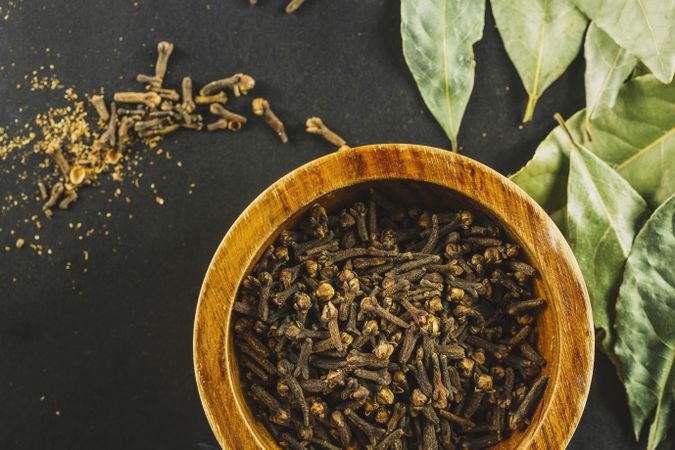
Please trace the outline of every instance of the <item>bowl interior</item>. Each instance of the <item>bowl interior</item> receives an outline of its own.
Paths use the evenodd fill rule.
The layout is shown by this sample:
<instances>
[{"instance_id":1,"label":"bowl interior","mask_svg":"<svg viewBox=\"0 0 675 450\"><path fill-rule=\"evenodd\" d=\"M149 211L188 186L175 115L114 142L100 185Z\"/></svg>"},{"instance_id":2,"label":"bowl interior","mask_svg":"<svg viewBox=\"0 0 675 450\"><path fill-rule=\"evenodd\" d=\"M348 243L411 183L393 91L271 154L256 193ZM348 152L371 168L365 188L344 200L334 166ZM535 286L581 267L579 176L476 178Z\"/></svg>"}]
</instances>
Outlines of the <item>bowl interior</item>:
<instances>
[{"instance_id":1,"label":"bowl interior","mask_svg":"<svg viewBox=\"0 0 675 450\"><path fill-rule=\"evenodd\" d=\"M540 245L545 246L548 242L529 242L519 236L519 230L514 228L508 220L497 216L489 206L478 202L461 193L437 184L405 179L385 179L381 180L362 182L329 192L307 201L303 208L299 209L276 229L257 250L256 255L248 264L245 273L249 272L266 247L274 241L282 230L292 228L313 203L319 202L330 212L341 209L360 199L366 199L369 188L374 187L390 198L408 207L425 208L436 212L453 211L464 208L470 208L484 215L501 226L511 241L521 246L523 259L539 270L539 276L534 277L534 295L549 300L553 299L551 288L547 282L547 267L536 256L540 254L534 246ZM536 347L548 363L541 373L549 376L549 385L540 401L530 426L522 432L516 432L507 440L494 447L500 449L512 449L527 441L539 428L544 414L549 408L554 390L552 381L556 379L559 367L560 342L558 338L560 331L559 322L561 313L558 302L549 301L548 305L538 314L534 332ZM269 432L254 416L239 382L239 370L235 356L228 358L233 385L234 396L239 408L256 439L267 448L278 448ZM233 336L231 329L232 310L230 301L228 305L225 336L226 351L230 356L235 354Z\"/></svg>"}]
</instances>

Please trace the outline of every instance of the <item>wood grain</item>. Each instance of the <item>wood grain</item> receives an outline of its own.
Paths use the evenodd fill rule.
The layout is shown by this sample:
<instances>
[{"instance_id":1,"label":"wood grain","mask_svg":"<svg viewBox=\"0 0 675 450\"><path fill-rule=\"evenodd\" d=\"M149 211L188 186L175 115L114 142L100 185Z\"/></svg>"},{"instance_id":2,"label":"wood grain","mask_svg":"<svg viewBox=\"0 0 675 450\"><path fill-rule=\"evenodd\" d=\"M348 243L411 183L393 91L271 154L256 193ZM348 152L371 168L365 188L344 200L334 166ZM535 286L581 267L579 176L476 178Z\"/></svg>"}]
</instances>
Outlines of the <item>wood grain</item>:
<instances>
[{"instance_id":1,"label":"wood grain","mask_svg":"<svg viewBox=\"0 0 675 450\"><path fill-rule=\"evenodd\" d=\"M481 211L501 223L514 240L521 245L529 261L543 273L534 283L537 295L548 299L548 307L540 314L536 329L540 351L549 362L543 371L551 379L529 427L496 447L500 449L562 449L566 447L582 414L590 386L593 364L594 338L590 304L581 273L570 249L560 232L541 208L513 183L488 167L455 153L427 147L398 144L383 144L344 150L306 164L280 179L253 201L232 226L219 246L210 265L201 290L195 320L193 349L197 384L207 418L220 445L227 449L279 448L269 433L254 418L241 390L231 334L232 307L240 281L250 269L267 244L272 242L283 228L291 227L307 208L318 200L330 210L361 195L373 185L404 203L427 206L440 210L470 206Z\"/></svg>"}]
</instances>

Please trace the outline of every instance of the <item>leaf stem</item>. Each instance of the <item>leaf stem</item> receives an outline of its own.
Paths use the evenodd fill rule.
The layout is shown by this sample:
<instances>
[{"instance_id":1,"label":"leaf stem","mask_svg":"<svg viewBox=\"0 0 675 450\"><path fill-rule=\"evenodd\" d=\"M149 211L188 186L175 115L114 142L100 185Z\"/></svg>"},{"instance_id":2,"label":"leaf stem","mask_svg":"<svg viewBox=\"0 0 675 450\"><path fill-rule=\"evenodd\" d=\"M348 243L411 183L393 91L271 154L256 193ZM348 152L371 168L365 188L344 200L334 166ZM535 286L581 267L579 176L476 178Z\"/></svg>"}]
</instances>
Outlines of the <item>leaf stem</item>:
<instances>
[{"instance_id":1,"label":"leaf stem","mask_svg":"<svg viewBox=\"0 0 675 450\"><path fill-rule=\"evenodd\" d=\"M458 141L456 136L452 136L450 137L451 143L451 150L456 153L458 152Z\"/></svg>"},{"instance_id":2,"label":"leaf stem","mask_svg":"<svg viewBox=\"0 0 675 450\"><path fill-rule=\"evenodd\" d=\"M589 141L593 141L592 140L591 130L590 119L587 113L584 123L584 130L586 137Z\"/></svg>"},{"instance_id":3,"label":"leaf stem","mask_svg":"<svg viewBox=\"0 0 675 450\"><path fill-rule=\"evenodd\" d=\"M523 124L527 122L532 121L535 108L536 104L538 100L538 96L531 94L530 93L525 113L523 120Z\"/></svg>"},{"instance_id":4,"label":"leaf stem","mask_svg":"<svg viewBox=\"0 0 675 450\"><path fill-rule=\"evenodd\" d=\"M574 147L578 147L578 144L567 127L564 119L561 115L560 113L555 113L553 117L559 125L566 136L570 142Z\"/></svg>"}]
</instances>

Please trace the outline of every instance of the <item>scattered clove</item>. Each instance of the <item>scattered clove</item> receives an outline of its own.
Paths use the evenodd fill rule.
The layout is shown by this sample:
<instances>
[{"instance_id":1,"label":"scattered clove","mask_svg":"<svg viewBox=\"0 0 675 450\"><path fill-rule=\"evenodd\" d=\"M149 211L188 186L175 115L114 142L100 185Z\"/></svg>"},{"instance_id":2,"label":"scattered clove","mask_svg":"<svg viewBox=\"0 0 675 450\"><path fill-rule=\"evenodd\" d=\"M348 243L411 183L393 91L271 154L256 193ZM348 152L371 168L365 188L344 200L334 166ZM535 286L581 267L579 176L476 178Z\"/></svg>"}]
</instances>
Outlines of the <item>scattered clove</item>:
<instances>
[{"instance_id":1,"label":"scattered clove","mask_svg":"<svg viewBox=\"0 0 675 450\"><path fill-rule=\"evenodd\" d=\"M211 114L221 117L218 121L208 125L207 128L211 131L218 129L227 129L231 131L238 131L247 121L246 117L235 113L228 110L218 103L212 103L209 107Z\"/></svg>"},{"instance_id":2,"label":"scattered clove","mask_svg":"<svg viewBox=\"0 0 675 450\"><path fill-rule=\"evenodd\" d=\"M93 105L99 116L104 122L107 122L110 116L103 96L101 95L94 95L89 98L92 105Z\"/></svg>"},{"instance_id":3,"label":"scattered clove","mask_svg":"<svg viewBox=\"0 0 675 450\"><path fill-rule=\"evenodd\" d=\"M255 115L262 117L265 121L278 135L283 143L287 143L288 139L283 122L278 117L271 109L268 101L262 98L255 98L252 103L252 109Z\"/></svg>"},{"instance_id":4,"label":"scattered clove","mask_svg":"<svg viewBox=\"0 0 675 450\"><path fill-rule=\"evenodd\" d=\"M114 94L113 99L115 102L133 104L144 104L150 108L155 108L159 106L162 101L160 95L155 92L118 92Z\"/></svg>"},{"instance_id":5,"label":"scattered clove","mask_svg":"<svg viewBox=\"0 0 675 450\"><path fill-rule=\"evenodd\" d=\"M174 45L171 43L164 41L158 43L157 47L158 55L157 61L155 67L155 78L159 80L159 84L156 88L160 88L163 82L167 70L169 57L173 51Z\"/></svg>"},{"instance_id":6,"label":"scattered clove","mask_svg":"<svg viewBox=\"0 0 675 450\"><path fill-rule=\"evenodd\" d=\"M52 187L50 195L46 202L44 204L42 208L45 212L48 217L51 217L52 213L51 210L57 203L65 188L62 182L56 182Z\"/></svg>"},{"instance_id":7,"label":"scattered clove","mask_svg":"<svg viewBox=\"0 0 675 450\"><path fill-rule=\"evenodd\" d=\"M231 90L237 98L242 94L247 94L247 92L255 87L255 80L250 76L242 73L238 73L230 77L210 82L201 88L199 92L200 96L204 97L216 94L221 91Z\"/></svg>"},{"instance_id":8,"label":"scattered clove","mask_svg":"<svg viewBox=\"0 0 675 450\"><path fill-rule=\"evenodd\" d=\"M326 127L321 118L317 117L313 117L306 120L306 130L308 133L315 134L320 136L330 143L338 147L337 151L349 148L345 140L327 127Z\"/></svg>"},{"instance_id":9,"label":"scattered clove","mask_svg":"<svg viewBox=\"0 0 675 450\"><path fill-rule=\"evenodd\" d=\"M228 102L228 94L237 97L255 88L255 80L249 75L240 72L228 77L210 82L197 91L190 76L183 77L179 89L164 85L174 45L163 40L157 44L157 55L153 74L136 74L136 80L142 85L141 89L116 92L107 101L103 94L89 95L89 102L96 111L98 117L92 126L84 102L75 102L77 95L69 88L66 98L74 102L75 108L49 109L65 121L57 121L42 117L44 138L35 143L36 151L49 154L59 173L51 173L36 185L45 214L51 217L57 206L66 210L78 197L77 191L84 186L97 186L99 174L112 171L112 178L117 181L121 180L123 164L135 157L128 152L134 143L140 141L152 147L164 136L182 128L238 131L247 121L246 117L222 106ZM317 269L310 278L327 277L337 264L350 258L348 245L341 247L342 242L349 243L349 236L340 235L340 239L326 242L326 246L305 254L301 262ZM284 125L271 109L268 101L258 97L252 104L254 113L264 119L284 143L289 142ZM351 333L355 328L357 304L353 299L361 289L352 284L352 292L344 303L334 302L342 317L351 319L342 327ZM330 142L342 148L346 147L344 140L326 127L319 118L310 118L307 122L308 131L322 136ZM205 125L200 109L205 109L202 105L209 105L208 111L218 119ZM318 259L324 257L324 251L330 252L334 264L330 265L325 261L319 263ZM303 2L293 1L287 5L289 13L296 10ZM392 269L385 266L372 267L372 273ZM278 270L289 269L276 260ZM295 270L292 280L298 279L299 270ZM362 248L364 256L368 249Z\"/></svg>"},{"instance_id":10,"label":"scattered clove","mask_svg":"<svg viewBox=\"0 0 675 450\"><path fill-rule=\"evenodd\" d=\"M193 97L193 85L191 77L187 76L183 78L181 86L183 101L181 106L184 111L189 114L193 112L196 107Z\"/></svg>"},{"instance_id":11,"label":"scattered clove","mask_svg":"<svg viewBox=\"0 0 675 450\"><path fill-rule=\"evenodd\" d=\"M305 0L291 0L287 5L285 9L286 13L290 14L293 13L298 10Z\"/></svg>"},{"instance_id":12,"label":"scattered clove","mask_svg":"<svg viewBox=\"0 0 675 450\"><path fill-rule=\"evenodd\" d=\"M226 93L221 91L216 94L212 95L206 96L199 95L194 98L195 104L207 104L218 103L223 104L227 103L228 99Z\"/></svg>"}]
</instances>

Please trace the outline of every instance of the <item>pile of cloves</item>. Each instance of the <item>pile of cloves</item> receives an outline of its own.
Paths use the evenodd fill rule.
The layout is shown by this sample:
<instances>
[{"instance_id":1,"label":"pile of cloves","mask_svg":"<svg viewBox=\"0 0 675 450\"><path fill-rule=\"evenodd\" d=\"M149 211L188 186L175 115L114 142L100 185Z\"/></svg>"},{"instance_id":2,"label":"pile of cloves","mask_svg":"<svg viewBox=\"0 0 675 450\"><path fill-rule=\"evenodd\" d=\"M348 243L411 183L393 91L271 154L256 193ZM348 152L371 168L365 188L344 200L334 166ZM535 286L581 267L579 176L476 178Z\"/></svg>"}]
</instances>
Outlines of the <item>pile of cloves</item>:
<instances>
[{"instance_id":1,"label":"pile of cloves","mask_svg":"<svg viewBox=\"0 0 675 450\"><path fill-rule=\"evenodd\" d=\"M191 77L184 77L181 84L181 92L163 87L163 82L166 72L169 58L173 50L173 43L161 42L157 45L158 55L154 75L139 74L136 80L145 86L145 91L137 92L116 92L113 97L112 110L115 111L115 103L137 104L137 109L119 109L115 114L122 116L120 128L124 128L128 133L135 132L139 138L151 138L155 136L167 134L180 128L203 129L203 116L194 112L200 106L207 106L209 112L218 119L208 124L207 129L211 131L222 129L237 131L246 123L246 117L228 110L223 105L227 103L229 94L238 97L255 88L255 80L249 75L241 73L207 83L199 90L198 95L193 95L193 83ZM124 127L125 120L129 122L129 126ZM101 108L105 111L105 103ZM129 136L121 136L122 140Z\"/></svg>"},{"instance_id":2,"label":"pile of cloves","mask_svg":"<svg viewBox=\"0 0 675 450\"><path fill-rule=\"evenodd\" d=\"M249 75L241 73L207 83L199 91L197 96L193 92L193 80L189 77L184 77L181 84L181 92L163 86L169 58L173 50L173 44L163 41L157 45L158 55L154 75L138 74L136 80L146 87L143 91L125 92L114 93L110 115L102 96L95 96L91 99L102 120L111 120L105 135L111 138L111 146L115 144L114 135L118 135L117 141L124 145L132 141L135 136L142 139L165 135L181 128L203 130L203 116L195 111L201 106L208 107L208 111L217 119L206 126L209 131L221 130L238 131L247 121L246 117L226 109L223 105L228 102L228 95L240 96L246 94L255 87L255 80ZM135 108L117 108L116 104L134 104Z\"/></svg>"},{"instance_id":3,"label":"pile of cloves","mask_svg":"<svg viewBox=\"0 0 675 450\"><path fill-rule=\"evenodd\" d=\"M266 248L250 273L242 282L234 308L234 340L244 391L252 401L250 407L280 444L291 449L371 448L376 449L434 449L487 448L509 437L511 432L526 427L546 387L547 377L540 373L547 362L536 349L535 314L546 302L533 296L532 279L538 272L520 257L521 249L510 241L501 228L481 214L468 210L435 213L419 208L403 208L380 192L371 189L370 196L330 215L319 203L312 206L295 229L282 231L274 244Z\"/></svg>"},{"instance_id":4,"label":"pile of cloves","mask_svg":"<svg viewBox=\"0 0 675 450\"><path fill-rule=\"evenodd\" d=\"M171 43L162 41L157 46L158 53L154 74L138 74L135 80L145 88L140 90L114 93L111 104L107 104L103 95L93 95L88 98L97 113L102 131L92 132L92 143L75 142L70 136L54 138L44 149L59 170L59 177L49 188L40 182L38 187L43 204L42 209L47 216L52 217L54 208L67 209L78 197L78 189L95 181L100 173L118 165L135 141L141 140L150 146L167 135L180 129L215 131L219 130L238 131L247 123L247 117L224 107L230 96L239 97L246 94L255 87L255 80L249 75L241 73L207 83L197 93L193 93L193 81L189 76L183 77L180 90L166 87L164 83L170 57L175 46ZM268 100L255 97L251 105L254 115L261 117L279 137L283 143L289 142L284 124L273 111ZM320 118L310 118L307 122L307 132L321 136L341 149L348 148L344 140L325 126ZM216 118L205 126L203 116L197 111L202 108ZM78 130L70 135L89 136L89 132Z\"/></svg>"},{"instance_id":5,"label":"pile of cloves","mask_svg":"<svg viewBox=\"0 0 675 450\"><path fill-rule=\"evenodd\" d=\"M256 85L254 79L246 74L238 73L226 78L211 82L202 87L197 96L193 94L193 85L191 77L183 77L180 91L163 86L168 64L174 45L164 41L157 45L158 56L156 61L154 75L138 74L135 80L144 86L143 90L114 93L112 102L107 104L103 95L93 95L88 98L98 115L104 131L94 132L93 141L90 147L66 142L62 139L54 139L46 149L63 176L48 189L41 183L37 184L44 202L42 209L48 217L52 216L54 207L58 205L60 209L66 209L77 197L77 191L81 186L93 183L101 172L117 165L124 157L134 142L140 140L150 144L181 128L200 130L204 128L202 115L196 112L200 106L208 107L209 112L217 118L215 122L208 124L206 128L211 131L222 129L238 131L246 121L245 117L227 110L223 105L228 101L228 94L239 96L246 93Z\"/></svg>"}]
</instances>

